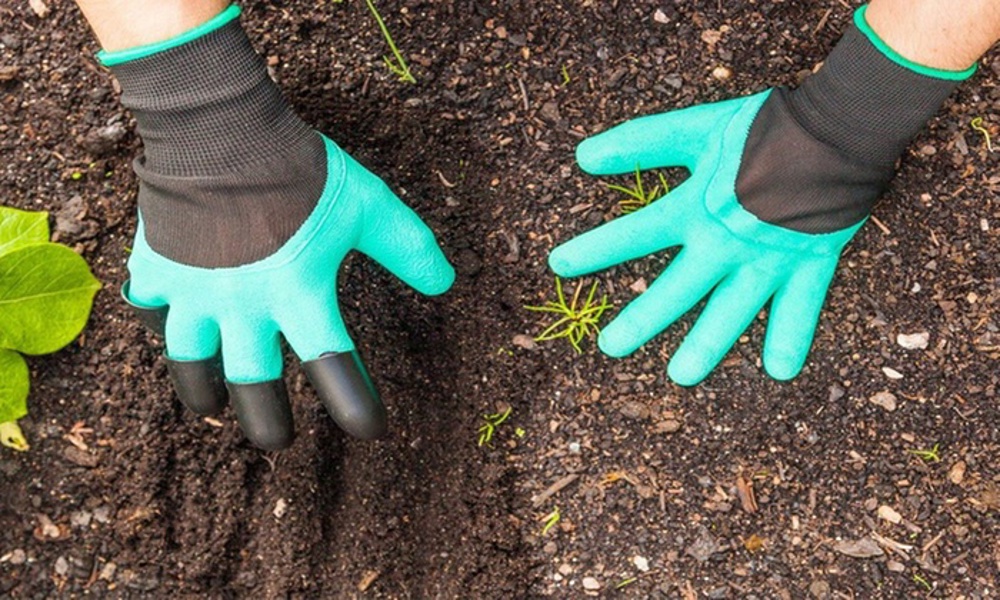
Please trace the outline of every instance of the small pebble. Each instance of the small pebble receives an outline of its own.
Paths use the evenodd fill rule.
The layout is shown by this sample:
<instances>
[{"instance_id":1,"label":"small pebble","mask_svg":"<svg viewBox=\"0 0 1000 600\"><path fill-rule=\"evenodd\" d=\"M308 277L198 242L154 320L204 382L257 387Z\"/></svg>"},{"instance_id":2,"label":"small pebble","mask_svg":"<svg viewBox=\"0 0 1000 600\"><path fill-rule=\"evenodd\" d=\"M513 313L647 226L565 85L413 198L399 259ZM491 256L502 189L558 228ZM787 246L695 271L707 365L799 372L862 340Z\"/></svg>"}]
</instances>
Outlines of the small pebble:
<instances>
[{"instance_id":1,"label":"small pebble","mask_svg":"<svg viewBox=\"0 0 1000 600\"><path fill-rule=\"evenodd\" d=\"M889 378L894 380L898 380L904 377L900 372L890 367L882 367L883 373Z\"/></svg>"},{"instance_id":2,"label":"small pebble","mask_svg":"<svg viewBox=\"0 0 1000 600\"><path fill-rule=\"evenodd\" d=\"M889 412L895 411L897 407L897 400L895 395L887 391L881 391L869 398L869 401L874 404L881 407Z\"/></svg>"},{"instance_id":3,"label":"small pebble","mask_svg":"<svg viewBox=\"0 0 1000 600\"><path fill-rule=\"evenodd\" d=\"M63 577L68 573L69 569L69 564L66 558L60 555L56 560L54 567L55 572L58 576Z\"/></svg>"},{"instance_id":4,"label":"small pebble","mask_svg":"<svg viewBox=\"0 0 1000 600\"><path fill-rule=\"evenodd\" d=\"M101 570L99 578L106 581L113 581L117 568L116 564L112 562L107 562Z\"/></svg>"},{"instance_id":5,"label":"small pebble","mask_svg":"<svg viewBox=\"0 0 1000 600\"><path fill-rule=\"evenodd\" d=\"M585 577L582 581L583 589L594 591L601 589L601 585L594 577Z\"/></svg>"},{"instance_id":6,"label":"small pebble","mask_svg":"<svg viewBox=\"0 0 1000 600\"><path fill-rule=\"evenodd\" d=\"M24 564L27 560L27 555L23 549L15 549L10 553L8 561L13 565L20 565Z\"/></svg>"},{"instance_id":7,"label":"small pebble","mask_svg":"<svg viewBox=\"0 0 1000 600\"><path fill-rule=\"evenodd\" d=\"M732 71L728 68L723 66L719 66L714 68L712 72L712 77L718 80L723 81L730 79L732 76Z\"/></svg>"},{"instance_id":8,"label":"small pebble","mask_svg":"<svg viewBox=\"0 0 1000 600\"><path fill-rule=\"evenodd\" d=\"M648 559L642 556L638 556L633 557L632 561L636 568L643 572L649 571L649 564Z\"/></svg>"},{"instance_id":9,"label":"small pebble","mask_svg":"<svg viewBox=\"0 0 1000 600\"><path fill-rule=\"evenodd\" d=\"M956 485L960 485L963 481L967 466L964 461L957 461L949 470L948 475L949 481Z\"/></svg>"},{"instance_id":10,"label":"small pebble","mask_svg":"<svg viewBox=\"0 0 1000 600\"><path fill-rule=\"evenodd\" d=\"M890 571L900 573L905 571L905 566L901 563L897 561L893 560L888 560L886 564L886 568Z\"/></svg>"},{"instance_id":11,"label":"small pebble","mask_svg":"<svg viewBox=\"0 0 1000 600\"><path fill-rule=\"evenodd\" d=\"M280 497L277 501L273 510L273 514L275 518L280 519L287 513L288 504L286 500Z\"/></svg>"},{"instance_id":12,"label":"small pebble","mask_svg":"<svg viewBox=\"0 0 1000 600\"><path fill-rule=\"evenodd\" d=\"M906 349L927 349L929 342L929 333L925 331L911 334L897 334L897 344Z\"/></svg>"},{"instance_id":13,"label":"small pebble","mask_svg":"<svg viewBox=\"0 0 1000 600\"><path fill-rule=\"evenodd\" d=\"M894 509L886 505L881 505L878 510L878 516L887 521L894 524L899 524L902 520L902 516Z\"/></svg>"},{"instance_id":14,"label":"small pebble","mask_svg":"<svg viewBox=\"0 0 1000 600\"><path fill-rule=\"evenodd\" d=\"M558 572L564 576L568 576L567 577L573 573L573 568L570 564L566 563L562 563L558 568Z\"/></svg>"},{"instance_id":15,"label":"small pebble","mask_svg":"<svg viewBox=\"0 0 1000 600\"><path fill-rule=\"evenodd\" d=\"M85 528L90 524L93 515L88 511L77 511L70 514L70 522L73 526Z\"/></svg>"},{"instance_id":16,"label":"small pebble","mask_svg":"<svg viewBox=\"0 0 1000 600\"><path fill-rule=\"evenodd\" d=\"M512 342L515 346L532 351L537 349L538 345L532 337L524 334L518 334L513 337Z\"/></svg>"},{"instance_id":17,"label":"small pebble","mask_svg":"<svg viewBox=\"0 0 1000 600\"><path fill-rule=\"evenodd\" d=\"M543 551L547 554L551 555L555 554L558 550L558 545L553 541L548 541L543 547Z\"/></svg>"},{"instance_id":18,"label":"small pebble","mask_svg":"<svg viewBox=\"0 0 1000 600\"><path fill-rule=\"evenodd\" d=\"M568 446L569 452L573 454L581 454L581 446L579 442L570 442Z\"/></svg>"}]
</instances>

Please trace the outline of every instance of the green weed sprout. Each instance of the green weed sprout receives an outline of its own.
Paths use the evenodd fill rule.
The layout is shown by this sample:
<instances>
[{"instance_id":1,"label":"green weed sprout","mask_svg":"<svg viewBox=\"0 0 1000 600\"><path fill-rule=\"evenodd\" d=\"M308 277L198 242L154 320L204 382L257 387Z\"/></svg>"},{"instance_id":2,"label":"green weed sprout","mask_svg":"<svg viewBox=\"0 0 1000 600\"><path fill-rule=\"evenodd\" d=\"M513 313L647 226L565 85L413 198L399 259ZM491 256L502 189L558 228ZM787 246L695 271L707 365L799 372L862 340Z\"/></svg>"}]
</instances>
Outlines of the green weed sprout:
<instances>
[{"instance_id":1,"label":"green weed sprout","mask_svg":"<svg viewBox=\"0 0 1000 600\"><path fill-rule=\"evenodd\" d=\"M939 453L939 444L936 443L930 450L924 449L912 449L908 452L920 458L926 462L940 462L941 460Z\"/></svg>"},{"instance_id":2,"label":"green weed sprout","mask_svg":"<svg viewBox=\"0 0 1000 600\"><path fill-rule=\"evenodd\" d=\"M491 441L497 427L501 424L508 418L512 411L512 407L508 407L504 412L487 415L483 415L484 423L478 430L479 435L478 442L478 446L488 445Z\"/></svg>"},{"instance_id":3,"label":"green weed sprout","mask_svg":"<svg viewBox=\"0 0 1000 600\"><path fill-rule=\"evenodd\" d=\"M620 192L626 195L626 198L618 202L624 214L629 214L647 206L660 196L665 194L669 191L669 187L662 173L657 173L660 183L652 188L649 192L645 192L639 166L637 163L635 171L635 178L636 182L635 187L631 188L613 184L607 184L608 189ZM660 192L662 187L662 195Z\"/></svg>"},{"instance_id":4,"label":"green weed sprout","mask_svg":"<svg viewBox=\"0 0 1000 600\"><path fill-rule=\"evenodd\" d=\"M613 306L607 302L607 295L603 296L599 304L595 303L595 298L598 282L594 282L586 299L578 309L583 282L579 283L570 303L567 303L563 292L560 278L556 277L555 281L558 301L548 301L542 306L524 306L528 311L554 313L562 316L536 337L534 341L548 341L566 337L577 353L583 353L580 344L584 337L591 336L599 333L598 323L604 312Z\"/></svg>"},{"instance_id":5,"label":"green weed sprout","mask_svg":"<svg viewBox=\"0 0 1000 600\"><path fill-rule=\"evenodd\" d=\"M932 585L923 577L919 574L914 574L913 577L914 582L921 584L927 591L933 591Z\"/></svg>"},{"instance_id":6,"label":"green weed sprout","mask_svg":"<svg viewBox=\"0 0 1000 600\"><path fill-rule=\"evenodd\" d=\"M984 137L987 148L989 152L994 152L994 148L992 144L990 133L983 125L984 119L981 117L975 117L970 123L970 127L974 130L978 132Z\"/></svg>"},{"instance_id":7,"label":"green weed sprout","mask_svg":"<svg viewBox=\"0 0 1000 600\"><path fill-rule=\"evenodd\" d=\"M545 522L540 535L545 536L551 528L555 526L561 519L561 515L558 506L555 506L552 512L545 517L544 518Z\"/></svg>"},{"instance_id":8,"label":"green weed sprout","mask_svg":"<svg viewBox=\"0 0 1000 600\"><path fill-rule=\"evenodd\" d=\"M561 64L562 85L565 86L571 82L571 78L569 74L567 66L564 63L562 66Z\"/></svg>"},{"instance_id":9,"label":"green weed sprout","mask_svg":"<svg viewBox=\"0 0 1000 600\"><path fill-rule=\"evenodd\" d=\"M383 55L383 59L387 67L391 72L399 77L400 81L416 84L416 82L406 62L394 41L383 19L374 4L372 0L365 0L381 31L392 52L394 59Z\"/></svg>"}]
</instances>

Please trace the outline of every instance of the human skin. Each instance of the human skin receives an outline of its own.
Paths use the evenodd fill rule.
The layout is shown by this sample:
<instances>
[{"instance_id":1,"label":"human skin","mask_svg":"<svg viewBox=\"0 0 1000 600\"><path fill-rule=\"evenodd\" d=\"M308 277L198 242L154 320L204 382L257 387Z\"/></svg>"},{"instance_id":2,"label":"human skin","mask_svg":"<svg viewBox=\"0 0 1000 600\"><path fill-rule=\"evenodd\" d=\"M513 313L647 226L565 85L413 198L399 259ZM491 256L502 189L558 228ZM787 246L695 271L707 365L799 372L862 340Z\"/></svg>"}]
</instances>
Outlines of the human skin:
<instances>
[{"instance_id":1,"label":"human skin","mask_svg":"<svg viewBox=\"0 0 1000 600\"><path fill-rule=\"evenodd\" d=\"M104 50L114 52L167 40L194 28L219 14L230 4L230 0L77 0L77 4L90 24Z\"/></svg>"},{"instance_id":2,"label":"human skin","mask_svg":"<svg viewBox=\"0 0 1000 600\"><path fill-rule=\"evenodd\" d=\"M1000 3L996 0L965 0L958 2L943 0L872 0L865 15L869 24L884 42L904 57L919 64L940 69L957 71L967 69L1000 38Z\"/></svg>"}]
</instances>

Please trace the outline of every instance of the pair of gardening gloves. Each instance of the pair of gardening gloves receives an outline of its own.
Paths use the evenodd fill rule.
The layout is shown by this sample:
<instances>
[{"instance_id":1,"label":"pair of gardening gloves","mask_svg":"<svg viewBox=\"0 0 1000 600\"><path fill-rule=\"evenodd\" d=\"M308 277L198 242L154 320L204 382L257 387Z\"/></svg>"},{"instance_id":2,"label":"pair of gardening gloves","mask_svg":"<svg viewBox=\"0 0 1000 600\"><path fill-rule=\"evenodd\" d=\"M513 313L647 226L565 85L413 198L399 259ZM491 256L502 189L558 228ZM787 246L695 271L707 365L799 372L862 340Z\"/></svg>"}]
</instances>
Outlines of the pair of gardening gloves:
<instances>
[{"instance_id":1,"label":"pair of gardening gloves","mask_svg":"<svg viewBox=\"0 0 1000 600\"><path fill-rule=\"evenodd\" d=\"M424 295L441 294L451 286L455 274L427 226L378 179L327 138L303 124L284 101L238 22L239 9L233 6L200 27L160 44L98 55L122 83L122 103L134 112L146 151L134 164L140 180L139 225L122 294L148 325L165 335L167 365L181 401L198 414L218 413L229 399L249 440L263 449L280 449L292 443L293 422L282 374L281 338L287 340L332 418L354 437L376 438L386 430L386 412L339 314L336 291L337 267L350 250L360 250ZM599 346L606 354L620 358L635 351L707 297L703 311L668 364L668 374L677 384L694 385L706 377L766 304L771 303L763 354L764 367L774 379L790 379L801 371L838 258L893 175L895 161L960 80L972 73L939 71L911 63L884 44L866 24L864 6L821 70L797 89L776 88L746 97L632 120L580 143L576 158L584 171L599 176L666 167L686 167L692 176L663 199L562 244L551 253L550 266L559 276L576 277L670 248L680 248L663 274L600 333Z\"/></svg>"}]
</instances>

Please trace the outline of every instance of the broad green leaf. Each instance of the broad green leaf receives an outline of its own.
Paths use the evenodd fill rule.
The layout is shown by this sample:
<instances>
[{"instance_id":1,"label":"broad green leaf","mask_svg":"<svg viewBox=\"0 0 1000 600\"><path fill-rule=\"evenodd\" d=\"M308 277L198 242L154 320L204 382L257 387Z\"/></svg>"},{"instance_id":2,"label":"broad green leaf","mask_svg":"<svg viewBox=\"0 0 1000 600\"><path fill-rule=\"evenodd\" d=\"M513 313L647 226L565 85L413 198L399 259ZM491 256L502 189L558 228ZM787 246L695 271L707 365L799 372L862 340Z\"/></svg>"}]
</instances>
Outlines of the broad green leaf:
<instances>
[{"instance_id":1,"label":"broad green leaf","mask_svg":"<svg viewBox=\"0 0 1000 600\"><path fill-rule=\"evenodd\" d=\"M7 207L0 207L0 255L26 245L49 241L48 213L44 212L29 212Z\"/></svg>"},{"instance_id":2,"label":"broad green leaf","mask_svg":"<svg viewBox=\"0 0 1000 600\"><path fill-rule=\"evenodd\" d=\"M16 422L0 422L0 444L18 451L26 451L30 448L19 426Z\"/></svg>"},{"instance_id":3,"label":"broad green leaf","mask_svg":"<svg viewBox=\"0 0 1000 600\"><path fill-rule=\"evenodd\" d=\"M22 247L0 256L0 348L8 348L27 354L44 354L54 352L71 342L80 332L86 323L94 295L101 285L91 274L85 260L67 247L51 243L42 243Z\"/></svg>"},{"instance_id":4,"label":"broad green leaf","mask_svg":"<svg viewBox=\"0 0 1000 600\"><path fill-rule=\"evenodd\" d=\"M13 350L0 349L0 423L15 421L27 415L27 400L29 389L29 370L22 356Z\"/></svg>"}]
</instances>

